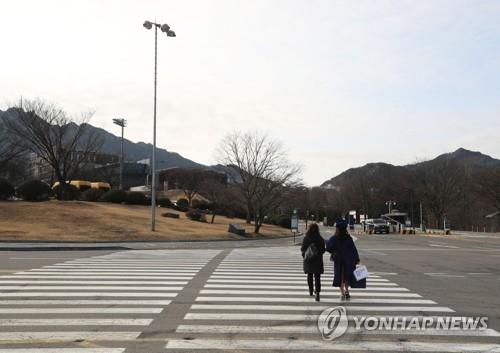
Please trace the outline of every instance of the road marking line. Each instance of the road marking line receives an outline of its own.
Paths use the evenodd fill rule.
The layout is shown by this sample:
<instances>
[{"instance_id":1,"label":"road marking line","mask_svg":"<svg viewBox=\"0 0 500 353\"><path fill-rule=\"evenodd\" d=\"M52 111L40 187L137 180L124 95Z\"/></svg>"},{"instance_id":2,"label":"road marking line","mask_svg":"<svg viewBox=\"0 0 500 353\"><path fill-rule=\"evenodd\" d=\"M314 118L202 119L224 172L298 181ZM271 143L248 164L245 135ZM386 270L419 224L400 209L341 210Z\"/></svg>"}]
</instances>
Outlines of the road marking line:
<instances>
[{"instance_id":1,"label":"road marking line","mask_svg":"<svg viewBox=\"0 0 500 353\"><path fill-rule=\"evenodd\" d=\"M440 247L445 248L456 249L460 249L459 247L455 246L446 245L436 244L428 244L432 247Z\"/></svg>"},{"instance_id":2,"label":"road marking line","mask_svg":"<svg viewBox=\"0 0 500 353\"><path fill-rule=\"evenodd\" d=\"M280 302L301 303L310 298L305 296L297 298L283 297L211 297L206 297L200 296L196 298L196 302ZM355 303L365 304L369 303L382 304L438 304L432 300L418 299L383 299L379 298L375 299L364 299L352 298L349 303ZM346 302L340 299L326 298L322 302L331 303L345 304ZM313 301L313 298L309 299Z\"/></svg>"},{"instance_id":3,"label":"road marking line","mask_svg":"<svg viewBox=\"0 0 500 353\"><path fill-rule=\"evenodd\" d=\"M120 276L135 276L141 278L147 278L139 273L119 272L94 272L90 271L84 272L76 271L78 272L70 272L48 271L38 272L17 272L16 275L29 275L33 276L46 275L54 275L52 276L62 275L74 277L77 276L88 276L92 275L107 276L114 276L112 278ZM169 276L164 278L179 278L183 279L188 277L185 276L191 276L190 278L194 277L195 274L185 273L171 273L167 272L161 273L151 273L147 271L143 273L158 276Z\"/></svg>"},{"instance_id":4,"label":"road marking line","mask_svg":"<svg viewBox=\"0 0 500 353\"><path fill-rule=\"evenodd\" d=\"M493 273L489 272L471 272L466 274L470 275L490 275Z\"/></svg>"},{"instance_id":5,"label":"road marking line","mask_svg":"<svg viewBox=\"0 0 500 353\"><path fill-rule=\"evenodd\" d=\"M282 291L265 290L259 291L261 290L201 290L199 294L214 294L235 295L246 294L269 295L301 296L302 295L306 296L306 289L299 291L290 291L286 290ZM410 293L404 293L396 292L398 293L378 292L356 292L355 296L363 296L370 297L368 296L379 297L422 297L418 294ZM324 298L334 296L339 296L339 292L335 290L332 290L327 293L322 293Z\"/></svg>"},{"instance_id":6,"label":"road marking line","mask_svg":"<svg viewBox=\"0 0 500 353\"><path fill-rule=\"evenodd\" d=\"M87 273L91 274L92 273L109 272L110 274L119 273L131 274L142 273L167 273L165 274L173 273L177 273L187 275L195 275L198 271L173 270L147 270L125 269L115 269L117 270L109 269L63 269L45 269L39 268L41 269L32 269L28 271L23 272L36 273Z\"/></svg>"},{"instance_id":7,"label":"road marking line","mask_svg":"<svg viewBox=\"0 0 500 353\"><path fill-rule=\"evenodd\" d=\"M22 291L27 290L51 290L56 291L63 290L61 291L70 290L108 290L113 291L115 290L120 291L124 290L143 291L180 291L185 287L180 287L176 286L172 287L168 286L106 286L55 286L51 285L45 286L4 286L0 285L0 292L8 290L18 290Z\"/></svg>"},{"instance_id":8,"label":"road marking line","mask_svg":"<svg viewBox=\"0 0 500 353\"><path fill-rule=\"evenodd\" d=\"M227 282L222 282L226 284L213 284L213 282L208 282L204 287L211 288L249 288L247 289L256 288L265 288L288 289L301 289L305 288L306 283L305 278L303 281L299 281L295 282L291 281L291 283L296 283L302 285L295 286L287 285L289 286L283 285L278 285L281 283L271 282L259 284L251 284L247 285L241 284L227 284ZM372 286L393 287L398 285L395 283L385 283L371 282L373 283L368 282L367 286L374 285ZM335 290L331 287L327 287L322 290ZM237 282L235 283L247 283L249 282Z\"/></svg>"},{"instance_id":9,"label":"road marking line","mask_svg":"<svg viewBox=\"0 0 500 353\"><path fill-rule=\"evenodd\" d=\"M300 280L253 280L231 279L217 279L209 278L206 283L250 283L273 284L302 284L302 286L305 282L305 277ZM366 282L379 286L397 286L397 283L387 282L374 282L369 280Z\"/></svg>"},{"instance_id":10,"label":"road marking line","mask_svg":"<svg viewBox=\"0 0 500 353\"><path fill-rule=\"evenodd\" d=\"M370 275L378 275L385 276L390 275L388 276L398 275L398 273L390 272L370 272Z\"/></svg>"},{"instance_id":11,"label":"road marking line","mask_svg":"<svg viewBox=\"0 0 500 353\"><path fill-rule=\"evenodd\" d=\"M244 321L251 320L264 321L317 321L319 314L283 314L281 313L277 314L245 313L187 313L184 318L186 320L213 320ZM378 319L392 319L396 318L400 319L404 319L408 322L414 318L418 318L420 323L423 318L427 318L435 320L443 316L406 316L384 315L370 315L370 319L372 317ZM348 319L351 321L358 320L359 316L348 314ZM463 317L457 317L461 320Z\"/></svg>"},{"instance_id":12,"label":"road marking line","mask_svg":"<svg viewBox=\"0 0 500 353\"><path fill-rule=\"evenodd\" d=\"M59 260L72 259L72 257L10 257L10 259L17 260L51 260L49 259Z\"/></svg>"},{"instance_id":13,"label":"road marking line","mask_svg":"<svg viewBox=\"0 0 500 353\"><path fill-rule=\"evenodd\" d=\"M75 348L70 348L12 348L0 349L0 353L121 353L125 351L125 348Z\"/></svg>"},{"instance_id":14,"label":"road marking line","mask_svg":"<svg viewBox=\"0 0 500 353\"><path fill-rule=\"evenodd\" d=\"M231 270L216 270L215 269L214 274L219 275L230 275L253 276L257 276L261 275L270 276L304 276L304 275L303 271L297 271L277 272L273 272L273 270L265 271L257 271L251 270L247 271ZM369 276L372 278L379 278L379 276Z\"/></svg>"},{"instance_id":15,"label":"road marking line","mask_svg":"<svg viewBox=\"0 0 500 353\"><path fill-rule=\"evenodd\" d=\"M52 318L48 319L35 319L32 318L28 319L0 319L0 326L116 326L149 326L154 319L97 319L79 318L71 319L73 318L56 319Z\"/></svg>"},{"instance_id":16,"label":"road marking line","mask_svg":"<svg viewBox=\"0 0 500 353\"><path fill-rule=\"evenodd\" d=\"M258 334L275 333L294 333L315 334L319 333L317 325L287 325L273 326L225 325L179 325L176 332L181 333L227 333L231 334L238 333ZM492 329L476 330L444 330L440 329L402 330L356 330L352 327L345 333L366 334L384 334L407 335L433 335L456 336L476 336L499 337L500 335L498 332Z\"/></svg>"},{"instance_id":17,"label":"road marking line","mask_svg":"<svg viewBox=\"0 0 500 353\"><path fill-rule=\"evenodd\" d=\"M61 340L65 341L84 340L104 340L102 341L132 340L136 339L142 332L127 332L113 331L107 332L103 331L97 332L88 332L84 331L80 332L74 332L70 331L66 332L56 332L52 331L48 332L34 332L0 332L0 341L21 341L44 340Z\"/></svg>"},{"instance_id":18,"label":"road marking line","mask_svg":"<svg viewBox=\"0 0 500 353\"><path fill-rule=\"evenodd\" d=\"M172 300L108 300L104 299L86 300L55 299L40 299L34 300L29 299L25 300L0 300L0 305L124 305L147 306L165 306L170 304Z\"/></svg>"},{"instance_id":19,"label":"road marking line","mask_svg":"<svg viewBox=\"0 0 500 353\"><path fill-rule=\"evenodd\" d=\"M0 276L0 285L7 284L24 284L22 283L31 284L92 284L115 285L134 285L138 284L155 285L185 285L189 282L185 281L89 281L67 280L10 280L3 280Z\"/></svg>"},{"instance_id":20,"label":"road marking line","mask_svg":"<svg viewBox=\"0 0 500 353\"><path fill-rule=\"evenodd\" d=\"M130 297L175 297L179 293L164 293L134 292L130 293L118 292L81 292L77 293L67 292L0 292L0 297L66 297Z\"/></svg>"},{"instance_id":21,"label":"road marking line","mask_svg":"<svg viewBox=\"0 0 500 353\"><path fill-rule=\"evenodd\" d=\"M389 342L373 341L345 342L337 341L333 343L332 342L317 340L294 340L290 339L276 340L238 340L232 339L228 340L200 339L186 340L172 339L167 342L166 349L206 350L210 349L233 350L283 350L283 349L300 351L317 350L340 351L365 351L380 352L384 351L413 352L428 352L469 353L500 352L500 345L496 344L462 343L422 342Z\"/></svg>"},{"instance_id":22,"label":"road marking line","mask_svg":"<svg viewBox=\"0 0 500 353\"><path fill-rule=\"evenodd\" d=\"M304 274L300 275L283 275L271 274L262 276L254 275L241 275L239 276L235 274L226 274L222 275L217 273L210 276L210 279L256 279L279 280L305 280L306 278ZM327 277L331 278L334 275L330 274L324 274L322 278Z\"/></svg>"},{"instance_id":23,"label":"road marking line","mask_svg":"<svg viewBox=\"0 0 500 353\"><path fill-rule=\"evenodd\" d=\"M191 307L192 310L244 310L285 311L322 311L330 307L324 305L312 306L308 305L304 306L290 305L256 305L242 304L238 305L230 304L193 304ZM367 306L351 305L346 305L346 309L350 312L361 311L384 311L392 312L390 311L399 312L449 312L447 313L456 312L452 309L447 307L433 306L375 306L371 305Z\"/></svg>"},{"instance_id":24,"label":"road marking line","mask_svg":"<svg viewBox=\"0 0 500 353\"><path fill-rule=\"evenodd\" d=\"M112 276L106 275L34 275L5 275L0 277L0 279L11 278L26 279L42 278L49 279L81 279L85 278L92 279L145 279L155 279L162 280L166 279L181 280L191 280L193 277L181 276L139 276L117 275Z\"/></svg>"},{"instance_id":25,"label":"road marking line","mask_svg":"<svg viewBox=\"0 0 500 353\"><path fill-rule=\"evenodd\" d=\"M162 312L164 308L106 308L99 307L95 308L0 308L0 313L3 314L157 314Z\"/></svg>"},{"instance_id":26,"label":"road marking line","mask_svg":"<svg viewBox=\"0 0 500 353\"><path fill-rule=\"evenodd\" d=\"M406 288L390 286L389 287L377 286L369 286L366 288L361 289L355 288L351 288L350 291L354 293L372 291L378 291L397 292L408 292L410 291ZM306 287L307 288L304 283L303 289L304 287L304 291L306 291ZM326 290L330 290L330 287L329 289Z\"/></svg>"}]
</instances>

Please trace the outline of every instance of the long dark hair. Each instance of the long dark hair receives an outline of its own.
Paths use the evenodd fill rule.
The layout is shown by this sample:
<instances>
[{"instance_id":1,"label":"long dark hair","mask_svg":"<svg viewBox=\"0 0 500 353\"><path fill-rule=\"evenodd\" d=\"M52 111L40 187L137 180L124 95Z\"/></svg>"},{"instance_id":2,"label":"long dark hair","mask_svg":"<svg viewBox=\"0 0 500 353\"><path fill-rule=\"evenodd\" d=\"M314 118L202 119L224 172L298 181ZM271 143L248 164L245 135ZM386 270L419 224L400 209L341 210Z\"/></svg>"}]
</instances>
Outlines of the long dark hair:
<instances>
[{"instance_id":1,"label":"long dark hair","mask_svg":"<svg viewBox=\"0 0 500 353\"><path fill-rule=\"evenodd\" d=\"M347 228L341 228L337 227L335 231L335 236L336 236L340 238L347 238L349 235Z\"/></svg>"},{"instance_id":2,"label":"long dark hair","mask_svg":"<svg viewBox=\"0 0 500 353\"><path fill-rule=\"evenodd\" d=\"M313 224L310 224L306 233L306 236L309 237L314 238L320 236L319 228L317 224L315 223L311 223Z\"/></svg>"}]
</instances>

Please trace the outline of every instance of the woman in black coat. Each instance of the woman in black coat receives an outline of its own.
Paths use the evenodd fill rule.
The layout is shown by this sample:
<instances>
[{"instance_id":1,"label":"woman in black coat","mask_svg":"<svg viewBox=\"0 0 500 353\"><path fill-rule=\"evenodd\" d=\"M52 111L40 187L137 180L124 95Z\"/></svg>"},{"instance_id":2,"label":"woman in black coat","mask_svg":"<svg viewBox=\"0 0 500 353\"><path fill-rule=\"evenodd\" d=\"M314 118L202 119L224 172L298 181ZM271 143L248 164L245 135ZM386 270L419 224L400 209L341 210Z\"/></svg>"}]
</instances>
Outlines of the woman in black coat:
<instances>
[{"instance_id":1,"label":"woman in black coat","mask_svg":"<svg viewBox=\"0 0 500 353\"><path fill-rule=\"evenodd\" d=\"M307 280L309 288L309 292L310 296L313 296L313 277L314 275L315 292L316 296L315 300L320 301L321 281L321 274L324 273L323 256L325 252L325 242L320 234L318 225L314 223L309 226L309 227L302 243L301 252L304 259L303 262L304 273L307 274ZM316 248L317 254L312 259L308 260L305 258L305 254L309 247L314 244Z\"/></svg>"},{"instance_id":2,"label":"woman in black coat","mask_svg":"<svg viewBox=\"0 0 500 353\"><path fill-rule=\"evenodd\" d=\"M357 249L351 236L347 231L347 222L343 220L336 221L336 233L326 242L326 250L332 254L334 265L334 272L333 287L340 287L341 295L341 300L350 300L349 287L356 283L356 279L353 273L360 261Z\"/></svg>"}]
</instances>

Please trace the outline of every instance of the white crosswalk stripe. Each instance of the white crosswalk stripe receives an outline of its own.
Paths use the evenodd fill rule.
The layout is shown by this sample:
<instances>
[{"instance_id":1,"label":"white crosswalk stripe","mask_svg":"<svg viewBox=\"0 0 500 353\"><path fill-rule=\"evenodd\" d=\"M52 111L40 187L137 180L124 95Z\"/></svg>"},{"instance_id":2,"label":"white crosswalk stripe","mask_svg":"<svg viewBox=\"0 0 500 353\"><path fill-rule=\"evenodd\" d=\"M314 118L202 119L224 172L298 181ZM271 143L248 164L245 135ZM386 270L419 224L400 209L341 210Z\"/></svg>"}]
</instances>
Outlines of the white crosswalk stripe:
<instances>
[{"instance_id":1,"label":"white crosswalk stripe","mask_svg":"<svg viewBox=\"0 0 500 353\"><path fill-rule=\"evenodd\" d=\"M0 277L0 348L0 353L120 353L124 351L123 342L136 340L139 336L184 288L189 282L220 250L161 250L137 251L133 250L69 261L6 275ZM63 348L57 345L66 344L75 341L107 341L106 348L98 348L93 344L77 348ZM20 348L3 348L2 343L21 345L39 341L56 346L41 348L26 347Z\"/></svg>"},{"instance_id":2,"label":"white crosswalk stripe","mask_svg":"<svg viewBox=\"0 0 500 353\"><path fill-rule=\"evenodd\" d=\"M176 331L180 337L169 339L166 345L166 351L198 352L211 351L303 351L316 350L352 352L354 351L441 352L500 352L500 345L483 339L500 337L499 333L493 329L475 330L458 329L452 330L431 327L418 329L371 330L354 325L366 316L382 321L393 320L439 320L447 318L462 320L452 308L446 307L398 285L395 281L384 278L385 274L395 276L393 272L371 274L366 289L351 289L352 299L348 302L340 300L338 289L331 287L332 265L326 260L320 302L316 302L309 295L302 267L302 260L295 247L278 248L235 249L224 259L208 280ZM335 306L343 306L347 309L349 326L344 335L333 342L322 340L317 324L318 317L322 311Z\"/></svg>"}]
</instances>

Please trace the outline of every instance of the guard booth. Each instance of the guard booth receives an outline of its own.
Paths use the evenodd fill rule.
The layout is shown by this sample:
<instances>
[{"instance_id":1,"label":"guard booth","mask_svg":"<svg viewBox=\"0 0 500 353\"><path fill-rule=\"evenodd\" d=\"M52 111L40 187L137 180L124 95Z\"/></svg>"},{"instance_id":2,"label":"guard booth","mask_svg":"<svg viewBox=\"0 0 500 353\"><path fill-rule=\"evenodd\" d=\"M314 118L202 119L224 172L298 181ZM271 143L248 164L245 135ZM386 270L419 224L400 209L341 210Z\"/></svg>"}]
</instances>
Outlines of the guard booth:
<instances>
[{"instance_id":1,"label":"guard booth","mask_svg":"<svg viewBox=\"0 0 500 353\"><path fill-rule=\"evenodd\" d=\"M407 213L398 211L399 210L394 210L390 213L384 214L380 217L388 221L391 225L391 231L394 232L399 232L407 226L413 226L409 218Z\"/></svg>"}]
</instances>

